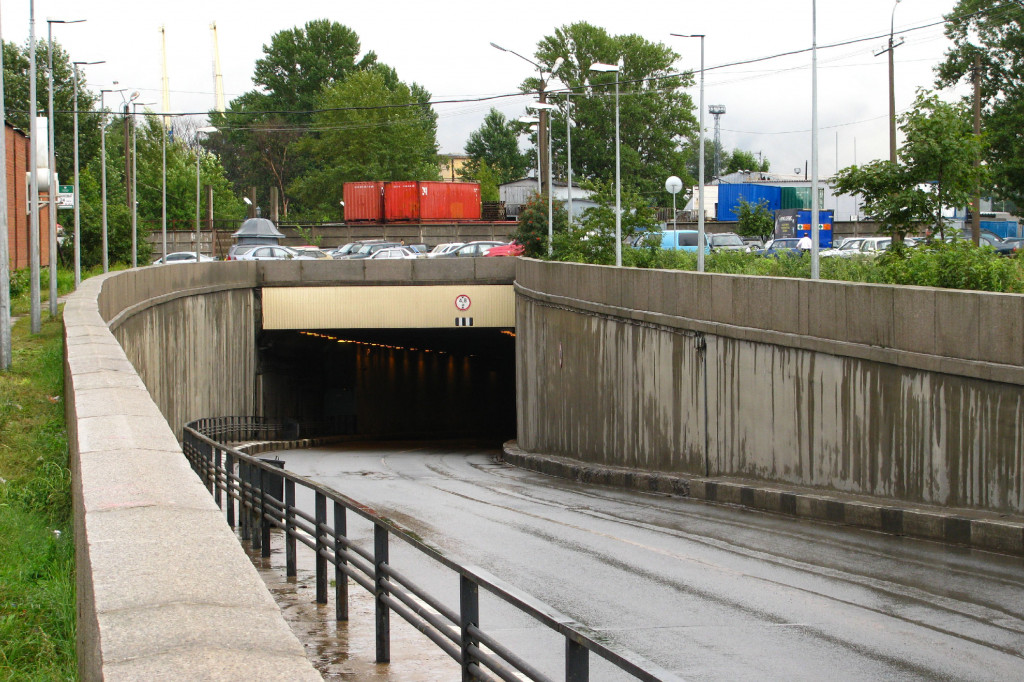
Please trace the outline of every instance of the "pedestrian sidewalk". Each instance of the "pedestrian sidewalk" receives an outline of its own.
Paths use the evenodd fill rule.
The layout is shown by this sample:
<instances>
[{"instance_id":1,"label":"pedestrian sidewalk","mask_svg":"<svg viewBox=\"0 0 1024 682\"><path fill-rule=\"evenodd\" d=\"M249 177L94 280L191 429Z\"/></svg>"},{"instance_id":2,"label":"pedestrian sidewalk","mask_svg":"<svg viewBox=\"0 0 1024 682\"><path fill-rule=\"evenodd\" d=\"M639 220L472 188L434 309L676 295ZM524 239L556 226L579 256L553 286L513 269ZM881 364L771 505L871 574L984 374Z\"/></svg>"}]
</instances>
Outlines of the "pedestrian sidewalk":
<instances>
[{"instance_id":1,"label":"pedestrian sidewalk","mask_svg":"<svg viewBox=\"0 0 1024 682\"><path fill-rule=\"evenodd\" d=\"M19 321L24 318L29 317L29 314L23 314L25 315L11 316L11 325L12 327ZM48 299L41 302L41 313L44 314L48 313L49 307L49 302ZM72 292L58 297L57 301L58 307L64 304Z\"/></svg>"},{"instance_id":2,"label":"pedestrian sidewalk","mask_svg":"<svg viewBox=\"0 0 1024 682\"><path fill-rule=\"evenodd\" d=\"M752 509L873 530L892 534L932 540L1002 553L1024 556L1024 516L959 508L948 508L773 482L731 477L704 477L646 471L588 463L564 457L525 452L512 440L503 445L504 460L511 464L542 473L587 483L606 485L679 496L715 503L732 504Z\"/></svg>"}]
</instances>

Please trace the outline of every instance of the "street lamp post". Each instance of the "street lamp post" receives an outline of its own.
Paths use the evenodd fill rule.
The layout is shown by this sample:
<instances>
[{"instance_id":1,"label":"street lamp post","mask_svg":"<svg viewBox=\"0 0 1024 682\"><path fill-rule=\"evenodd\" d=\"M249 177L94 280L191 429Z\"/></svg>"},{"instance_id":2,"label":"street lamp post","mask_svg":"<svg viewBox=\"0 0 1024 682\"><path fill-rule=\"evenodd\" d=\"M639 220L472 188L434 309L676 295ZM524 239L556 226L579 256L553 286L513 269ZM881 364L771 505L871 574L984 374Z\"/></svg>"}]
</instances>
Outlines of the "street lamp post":
<instances>
[{"instance_id":1,"label":"street lamp post","mask_svg":"<svg viewBox=\"0 0 1024 682\"><path fill-rule=\"evenodd\" d=\"M682 188L682 180L676 176L670 176L666 181L665 186L666 190L672 194L673 200L673 231L674 235L673 242L673 246L674 250L678 250L678 237L676 215L676 196Z\"/></svg>"},{"instance_id":2,"label":"street lamp post","mask_svg":"<svg viewBox=\"0 0 1024 682\"><path fill-rule=\"evenodd\" d=\"M12 327L10 315L10 277L8 207L6 162L0 166L0 372L9 369L12 363ZM6 113L4 96L3 59L2 49L0 49L0 132L0 158L6 160ZM0 46L4 45L0 34Z\"/></svg>"},{"instance_id":3,"label":"street lamp post","mask_svg":"<svg viewBox=\"0 0 1024 682\"><path fill-rule=\"evenodd\" d=\"M48 160L49 194L48 209L49 227L49 309L51 317L55 317L57 313L57 245L56 222L57 213L56 200L56 195L58 188L55 164L56 160L54 144L55 140L53 54L52 28L54 23L64 24L83 23L85 19L73 20L67 20L47 19L48 35L47 49L48 67L48 136L49 156Z\"/></svg>"},{"instance_id":4,"label":"street lamp post","mask_svg":"<svg viewBox=\"0 0 1024 682\"><path fill-rule=\"evenodd\" d=\"M531 125L531 130L538 129L538 138L539 138L539 124L540 120L538 117L530 116L524 116L517 119L520 123L529 124ZM538 198L542 193L541 175L540 140L538 139L537 168Z\"/></svg>"},{"instance_id":5,"label":"street lamp post","mask_svg":"<svg viewBox=\"0 0 1024 682\"><path fill-rule=\"evenodd\" d=\"M490 41L491 46L501 51L510 53L538 68L539 78L538 99L540 103L546 103L548 80L557 72L564 60L560 57L555 61L549 74L545 80L543 66L535 61L516 52L498 45ZM549 162L550 149L547 143L549 136L549 119L546 111L542 110L539 117L540 132L538 136L538 142L540 161L538 165L538 174L541 174L540 168ZM548 191L550 191L551 178L547 177L546 181L548 185ZM542 180L540 193L543 194L543 182Z\"/></svg>"},{"instance_id":6,"label":"street lamp post","mask_svg":"<svg viewBox=\"0 0 1024 682\"><path fill-rule=\"evenodd\" d=\"M29 148L30 188L29 200L30 218L30 317L31 333L36 334L41 333L40 260L39 189L37 168L38 164L37 153L38 126L37 117L36 50L34 11L34 0L30 0L29 81L29 123L31 144Z\"/></svg>"},{"instance_id":7,"label":"street lamp post","mask_svg":"<svg viewBox=\"0 0 1024 682\"><path fill-rule=\"evenodd\" d=\"M812 131L811 170L812 174L811 249L811 280L819 280L819 214L818 179L818 119L817 96L817 54L816 31L816 0L812 0Z\"/></svg>"},{"instance_id":8,"label":"street lamp post","mask_svg":"<svg viewBox=\"0 0 1024 682\"><path fill-rule=\"evenodd\" d=\"M552 180L552 166L551 141L551 126L547 126L547 147L549 151L547 158L547 170L548 184L547 201L548 207L547 224L548 232L547 249L549 258L553 253L553 198L554 186ZM533 102L529 108L537 109L543 112L549 112L557 107L547 102Z\"/></svg>"},{"instance_id":9,"label":"street lamp post","mask_svg":"<svg viewBox=\"0 0 1024 682\"><path fill-rule=\"evenodd\" d=\"M705 136L704 132L705 122L704 86L705 64L705 34L670 34L676 37L700 38L701 50L701 60L699 106L699 139L698 182L698 272L705 272L705 245L706 241L705 218Z\"/></svg>"},{"instance_id":10,"label":"street lamp post","mask_svg":"<svg viewBox=\"0 0 1024 682\"><path fill-rule=\"evenodd\" d=\"M126 89L101 89L101 165L102 169L101 176L101 230L102 252L102 268L104 273L108 272L109 267L108 256L108 228L106 178L107 174L105 149L106 113L104 99L105 93L122 92ZM114 85L118 84L115 80Z\"/></svg>"},{"instance_id":11,"label":"street lamp post","mask_svg":"<svg viewBox=\"0 0 1024 682\"><path fill-rule=\"evenodd\" d=\"M615 178L616 194L615 217L615 265L621 268L622 262L621 235L621 193L620 162L619 77L622 66L622 61L620 57L619 65L613 65L596 62L589 67L590 71L603 72L615 72Z\"/></svg>"},{"instance_id":12,"label":"street lamp post","mask_svg":"<svg viewBox=\"0 0 1024 682\"><path fill-rule=\"evenodd\" d=\"M894 50L897 45L894 44L894 16L896 8L901 0L895 0L892 11L891 18L891 25L888 46L889 88L889 113L890 135L890 162L896 164L896 126L895 105L894 82Z\"/></svg>"},{"instance_id":13,"label":"street lamp post","mask_svg":"<svg viewBox=\"0 0 1024 682\"><path fill-rule=\"evenodd\" d=\"M566 91L566 117L567 139L567 222L570 227L573 219L572 205L573 199L572 176L571 136L571 92Z\"/></svg>"},{"instance_id":14,"label":"street lamp post","mask_svg":"<svg viewBox=\"0 0 1024 682\"><path fill-rule=\"evenodd\" d=\"M137 107L151 105L155 103L141 103L133 100L132 105L133 109L132 124L132 186L131 190L132 202L132 268L137 267L137 211L138 207L137 192Z\"/></svg>"},{"instance_id":15,"label":"street lamp post","mask_svg":"<svg viewBox=\"0 0 1024 682\"><path fill-rule=\"evenodd\" d=\"M199 143L199 136L202 134L207 134L218 130L212 126L206 126L196 129L196 212L195 221L196 243L195 247L196 257L196 264L200 262L201 247L200 214L201 195L200 162L202 149Z\"/></svg>"},{"instance_id":16,"label":"street lamp post","mask_svg":"<svg viewBox=\"0 0 1024 682\"><path fill-rule=\"evenodd\" d=\"M78 67L82 65L101 64L106 62L102 61L76 61L72 63L73 69L73 102L74 130L73 134L74 142L74 248L74 280L76 289L80 286L81 280L81 225L80 221L79 152L78 88Z\"/></svg>"}]
</instances>

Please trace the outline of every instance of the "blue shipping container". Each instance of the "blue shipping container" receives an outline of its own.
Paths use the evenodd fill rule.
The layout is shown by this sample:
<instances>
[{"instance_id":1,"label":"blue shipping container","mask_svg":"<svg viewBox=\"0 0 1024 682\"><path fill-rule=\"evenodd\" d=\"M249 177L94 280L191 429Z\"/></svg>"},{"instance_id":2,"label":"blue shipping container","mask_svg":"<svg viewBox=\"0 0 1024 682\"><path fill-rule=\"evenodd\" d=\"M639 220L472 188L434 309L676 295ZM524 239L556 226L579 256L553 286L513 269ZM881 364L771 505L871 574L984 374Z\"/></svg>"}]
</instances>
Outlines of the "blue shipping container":
<instances>
[{"instance_id":1,"label":"blue shipping container","mask_svg":"<svg viewBox=\"0 0 1024 682\"><path fill-rule=\"evenodd\" d=\"M833 210L819 210L819 249L832 248L833 238ZM800 210L797 215L797 223L796 236L801 238L805 236L812 237L811 222L811 211L807 210Z\"/></svg>"},{"instance_id":2,"label":"blue shipping container","mask_svg":"<svg viewBox=\"0 0 1024 682\"><path fill-rule=\"evenodd\" d=\"M769 212L773 213L781 207L781 187L746 183L740 184L719 184L718 189L717 220L722 221L736 221L741 198L752 204L764 201Z\"/></svg>"},{"instance_id":3,"label":"blue shipping container","mask_svg":"<svg viewBox=\"0 0 1024 682\"><path fill-rule=\"evenodd\" d=\"M990 231L1003 239L1020 236L1018 223L1014 221L991 221L981 220L980 225L981 229ZM970 225L968 222L965 226L965 232L970 235Z\"/></svg>"}]
</instances>

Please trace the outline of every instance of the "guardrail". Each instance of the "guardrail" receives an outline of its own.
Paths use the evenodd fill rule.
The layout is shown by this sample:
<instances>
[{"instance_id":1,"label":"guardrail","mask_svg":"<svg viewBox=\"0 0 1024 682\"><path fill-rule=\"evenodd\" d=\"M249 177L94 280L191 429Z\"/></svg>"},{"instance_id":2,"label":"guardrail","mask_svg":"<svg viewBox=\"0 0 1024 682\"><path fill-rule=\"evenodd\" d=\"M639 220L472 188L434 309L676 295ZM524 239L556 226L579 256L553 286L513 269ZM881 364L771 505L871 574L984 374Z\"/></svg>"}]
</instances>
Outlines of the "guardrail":
<instances>
[{"instance_id":1,"label":"guardrail","mask_svg":"<svg viewBox=\"0 0 1024 682\"><path fill-rule=\"evenodd\" d=\"M426 636L461 666L463 680L547 681L552 679L480 628L480 589L485 590L564 637L566 682L589 681L589 657L592 653L640 680L676 680L676 676L629 652L620 652L596 640L601 636L477 567L464 567L416 539L410 532L341 493L234 448L226 443L291 436L295 424L243 417L197 419L184 427L183 451L225 515L228 524L241 530L242 539L269 558L272 527L284 532L287 576L297 575L296 551L299 542L316 553L316 602L328 603L328 563L334 566L336 620L348 620L348 577L375 596L376 662L390 662L390 615L393 611ZM393 536L459 576L459 610L452 609L389 564L389 541ZM348 511L373 523L373 551L358 547L347 535ZM315 493L313 515L296 507L296 485ZM328 502L332 502L333 523L328 522Z\"/></svg>"}]
</instances>

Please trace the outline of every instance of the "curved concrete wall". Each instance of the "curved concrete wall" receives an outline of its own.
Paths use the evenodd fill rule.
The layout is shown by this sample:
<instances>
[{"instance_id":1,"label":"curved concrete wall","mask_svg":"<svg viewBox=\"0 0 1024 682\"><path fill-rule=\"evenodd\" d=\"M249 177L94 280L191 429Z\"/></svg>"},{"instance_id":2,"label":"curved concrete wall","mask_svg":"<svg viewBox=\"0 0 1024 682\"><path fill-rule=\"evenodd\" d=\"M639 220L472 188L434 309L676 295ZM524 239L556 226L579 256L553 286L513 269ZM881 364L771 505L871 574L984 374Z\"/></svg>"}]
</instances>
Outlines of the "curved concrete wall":
<instances>
[{"instance_id":1,"label":"curved concrete wall","mask_svg":"<svg viewBox=\"0 0 1024 682\"><path fill-rule=\"evenodd\" d=\"M222 679L297 680L320 679L207 490L188 466L176 437L183 424L197 417L255 413L254 341L259 319L255 288L273 286L470 282L511 283L515 265L510 258L393 263L376 261L311 262L238 262L144 268L87 279L65 306L65 386L73 488L77 567L79 672L83 680Z\"/></svg>"},{"instance_id":2,"label":"curved concrete wall","mask_svg":"<svg viewBox=\"0 0 1024 682\"><path fill-rule=\"evenodd\" d=\"M1024 512L1024 296L903 287L628 269L520 260L517 271L518 440L524 450L570 456L589 462L687 474L742 476L934 504Z\"/></svg>"},{"instance_id":3,"label":"curved concrete wall","mask_svg":"<svg viewBox=\"0 0 1024 682\"><path fill-rule=\"evenodd\" d=\"M187 464L175 435L107 323L124 310L157 310L162 296L176 316L198 304L187 300L208 295L219 301L231 300L233 288L247 285L252 268L229 268L232 275L213 287L223 294L191 287L212 273L188 267L169 266L89 279L69 300L65 308L65 377L76 539L79 673L83 680L222 679L320 679L213 500ZM207 348L202 339L182 335L165 338L176 353L192 358L194 368L210 361L215 348ZM173 328L156 326L148 332L155 335ZM177 389L187 393L189 384L184 380Z\"/></svg>"}]
</instances>

